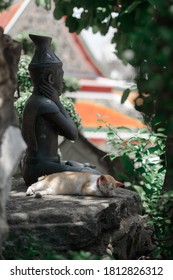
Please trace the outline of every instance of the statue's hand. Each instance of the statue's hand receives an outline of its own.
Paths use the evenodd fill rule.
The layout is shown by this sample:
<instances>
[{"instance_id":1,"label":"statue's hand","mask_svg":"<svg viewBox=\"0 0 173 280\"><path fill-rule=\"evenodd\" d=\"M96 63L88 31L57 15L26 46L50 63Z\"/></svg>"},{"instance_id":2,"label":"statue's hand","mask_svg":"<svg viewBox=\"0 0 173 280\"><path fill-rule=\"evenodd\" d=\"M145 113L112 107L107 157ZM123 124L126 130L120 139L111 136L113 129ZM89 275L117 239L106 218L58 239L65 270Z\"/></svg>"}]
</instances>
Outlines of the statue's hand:
<instances>
[{"instance_id":1,"label":"statue's hand","mask_svg":"<svg viewBox=\"0 0 173 280\"><path fill-rule=\"evenodd\" d=\"M58 90L54 88L54 86L50 84L45 81L43 81L41 85L39 87L40 91L43 95L49 99L50 99L56 103L58 105L57 103L59 99Z\"/></svg>"}]
</instances>

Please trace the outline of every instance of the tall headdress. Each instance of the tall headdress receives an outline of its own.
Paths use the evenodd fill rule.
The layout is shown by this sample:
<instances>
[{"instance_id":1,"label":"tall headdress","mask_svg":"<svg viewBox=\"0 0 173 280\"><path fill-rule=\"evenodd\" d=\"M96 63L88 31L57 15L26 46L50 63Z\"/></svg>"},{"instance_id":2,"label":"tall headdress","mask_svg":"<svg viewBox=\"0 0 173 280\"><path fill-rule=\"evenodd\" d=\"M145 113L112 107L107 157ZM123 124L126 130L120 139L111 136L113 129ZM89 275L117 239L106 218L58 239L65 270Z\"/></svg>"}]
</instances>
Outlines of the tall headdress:
<instances>
[{"instance_id":1,"label":"tall headdress","mask_svg":"<svg viewBox=\"0 0 173 280\"><path fill-rule=\"evenodd\" d=\"M33 34L29 34L29 36L35 45L36 48L35 51L34 55L29 65L29 70L34 69L32 68L48 67L52 66L53 67L61 67L62 69L62 64L61 60L57 57L51 48L51 43L52 39L51 37L35 35Z\"/></svg>"}]
</instances>

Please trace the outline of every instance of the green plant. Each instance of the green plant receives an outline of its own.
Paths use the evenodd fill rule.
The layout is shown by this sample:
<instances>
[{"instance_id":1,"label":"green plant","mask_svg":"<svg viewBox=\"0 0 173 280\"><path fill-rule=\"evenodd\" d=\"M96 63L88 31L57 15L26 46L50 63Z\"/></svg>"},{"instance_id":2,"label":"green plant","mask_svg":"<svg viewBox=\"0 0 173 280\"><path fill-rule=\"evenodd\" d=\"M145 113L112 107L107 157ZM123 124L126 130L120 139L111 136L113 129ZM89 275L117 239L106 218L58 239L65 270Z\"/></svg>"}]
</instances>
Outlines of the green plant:
<instances>
[{"instance_id":1,"label":"green plant","mask_svg":"<svg viewBox=\"0 0 173 280\"><path fill-rule=\"evenodd\" d=\"M72 99L62 96L61 95L60 99L64 107L69 114L72 119L78 128L81 124L81 120L80 116L76 113L76 108L75 110L74 101L73 103Z\"/></svg>"},{"instance_id":2,"label":"green plant","mask_svg":"<svg viewBox=\"0 0 173 280\"><path fill-rule=\"evenodd\" d=\"M23 92L20 93L20 97L18 98L17 99L14 103L14 105L17 111L17 113L19 120L20 126L22 123L22 116L24 107L26 102L31 95L31 93L28 89L27 91Z\"/></svg>"},{"instance_id":3,"label":"green plant","mask_svg":"<svg viewBox=\"0 0 173 280\"><path fill-rule=\"evenodd\" d=\"M8 239L4 242L3 247L3 255L4 259L9 260L62 260L66 259L73 260L88 260L99 259L99 257L95 255L88 252L82 250L78 251L70 250L66 252L58 252L54 247L54 246L42 241L38 238L32 235L26 230L23 230L19 232L21 233L15 233L11 231L9 234Z\"/></svg>"},{"instance_id":4,"label":"green plant","mask_svg":"<svg viewBox=\"0 0 173 280\"><path fill-rule=\"evenodd\" d=\"M27 92L32 92L32 88L33 89L31 80L30 75L28 70L28 66L31 60L30 56L26 55L22 55L19 62L17 76L18 84L18 88L19 94L21 94Z\"/></svg>"},{"instance_id":5,"label":"green plant","mask_svg":"<svg viewBox=\"0 0 173 280\"><path fill-rule=\"evenodd\" d=\"M7 8L11 5L12 1L13 0L1 0L0 5L0 11L1 11Z\"/></svg>"},{"instance_id":6,"label":"green plant","mask_svg":"<svg viewBox=\"0 0 173 280\"><path fill-rule=\"evenodd\" d=\"M165 143L166 138L163 129L159 128L156 133L146 128L141 129L132 136L125 140L120 136L120 131L125 130L130 133L133 132L129 129L124 127L114 128L105 120L107 119L98 115L100 124L104 123L107 128L107 142L110 147L110 151L107 155L112 160L117 157L121 157L121 161L125 168L127 174L121 174L121 179L125 181L126 188L135 191L140 195L143 207L143 214L148 215L152 224L154 225L155 231L155 245L152 254L152 258L173 259L173 240L172 236L173 226L173 192L162 193L162 188L166 170L163 164L162 156L164 155ZM102 129L101 124L98 129Z\"/></svg>"},{"instance_id":7,"label":"green plant","mask_svg":"<svg viewBox=\"0 0 173 280\"><path fill-rule=\"evenodd\" d=\"M18 34L15 39L21 44L24 55L32 55L34 51L34 47L33 43L29 37L29 32L27 31L23 31L23 32Z\"/></svg>"},{"instance_id":8,"label":"green plant","mask_svg":"<svg viewBox=\"0 0 173 280\"><path fill-rule=\"evenodd\" d=\"M173 238L172 234L173 230L173 206L172 208L173 202L173 191L168 192L161 195L154 201L152 201L151 209L149 213L148 214L151 218L153 224L154 224L156 235L155 246L153 250L153 258L157 258L159 257L163 259L168 259L172 260L173 258Z\"/></svg>"},{"instance_id":9,"label":"green plant","mask_svg":"<svg viewBox=\"0 0 173 280\"><path fill-rule=\"evenodd\" d=\"M104 123L107 128L107 135L108 143L110 147L110 151L108 155L112 160L119 156L126 170L126 174L122 174L122 180L127 181L131 189L135 190L139 193L142 198L143 205L146 212L154 196L159 196L161 192L165 174L165 168L161 159L164 153L165 145L165 136L162 132L162 129L160 129L156 132L151 131L146 128L139 129L137 133L135 133L130 129L126 127L122 127L114 128L104 119L99 116L99 121ZM132 135L127 139L122 138L120 135L120 130L124 130ZM101 126L98 128L101 129Z\"/></svg>"},{"instance_id":10,"label":"green plant","mask_svg":"<svg viewBox=\"0 0 173 280\"><path fill-rule=\"evenodd\" d=\"M69 77L65 76L64 79L64 86L62 92L63 93L67 92L65 91L73 92L78 91L80 88L79 82L76 78L72 77Z\"/></svg>"},{"instance_id":11,"label":"green plant","mask_svg":"<svg viewBox=\"0 0 173 280\"><path fill-rule=\"evenodd\" d=\"M24 55L32 56L35 50L35 47L32 41L29 36L30 32L32 35L32 31L23 31L23 32L18 34L15 38L15 40L19 42L21 44ZM54 52L56 49L56 41L53 39L51 43L51 47ZM49 36L49 34L45 34L45 31L44 33L42 32L36 32L35 34L43 36Z\"/></svg>"},{"instance_id":12,"label":"green plant","mask_svg":"<svg viewBox=\"0 0 173 280\"><path fill-rule=\"evenodd\" d=\"M18 93L19 97L15 100L14 104L16 108L19 119L20 125L22 122L22 116L24 107L27 100L30 96L32 94L33 88L30 76L28 69L28 65L30 62L31 58L27 55L22 55L19 64L18 74L17 72L18 84ZM78 128L81 124L81 119L79 115L77 114L75 109L74 102L70 99L64 96L61 96L60 99L63 105ZM79 88L79 84L77 80L73 78L67 77L66 77L64 81L64 92L68 90L71 91L75 91Z\"/></svg>"}]
</instances>

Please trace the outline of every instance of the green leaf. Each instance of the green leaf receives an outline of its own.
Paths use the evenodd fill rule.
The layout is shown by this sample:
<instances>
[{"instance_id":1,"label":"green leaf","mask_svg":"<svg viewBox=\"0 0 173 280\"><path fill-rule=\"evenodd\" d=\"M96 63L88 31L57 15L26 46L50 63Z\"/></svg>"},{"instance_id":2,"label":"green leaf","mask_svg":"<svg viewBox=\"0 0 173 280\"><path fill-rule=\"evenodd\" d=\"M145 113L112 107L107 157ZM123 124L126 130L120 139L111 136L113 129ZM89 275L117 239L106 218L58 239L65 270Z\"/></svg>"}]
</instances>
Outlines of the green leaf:
<instances>
[{"instance_id":1,"label":"green leaf","mask_svg":"<svg viewBox=\"0 0 173 280\"><path fill-rule=\"evenodd\" d=\"M68 16L66 19L66 23L65 21L67 28L68 26L69 30L71 33L76 32L78 31L79 23L78 19L75 18L71 16Z\"/></svg>"},{"instance_id":2,"label":"green leaf","mask_svg":"<svg viewBox=\"0 0 173 280\"><path fill-rule=\"evenodd\" d=\"M51 8L51 1L49 0L35 0L36 5L39 6L39 5L43 6L46 10L50 10Z\"/></svg>"},{"instance_id":3,"label":"green leaf","mask_svg":"<svg viewBox=\"0 0 173 280\"><path fill-rule=\"evenodd\" d=\"M100 30L100 31L102 35L106 35L109 29L109 25L106 23L102 23Z\"/></svg>"},{"instance_id":4,"label":"green leaf","mask_svg":"<svg viewBox=\"0 0 173 280\"><path fill-rule=\"evenodd\" d=\"M55 19L57 20L61 19L64 15L61 10L60 10L57 6L54 10L53 14Z\"/></svg>"},{"instance_id":5,"label":"green leaf","mask_svg":"<svg viewBox=\"0 0 173 280\"><path fill-rule=\"evenodd\" d=\"M147 0L154 8L159 10L159 12L162 12L162 3L160 1L156 0Z\"/></svg>"},{"instance_id":6,"label":"green leaf","mask_svg":"<svg viewBox=\"0 0 173 280\"><path fill-rule=\"evenodd\" d=\"M157 142L157 137L155 136L151 136L149 139L149 142L150 140L151 144L155 144L156 140Z\"/></svg>"},{"instance_id":7,"label":"green leaf","mask_svg":"<svg viewBox=\"0 0 173 280\"><path fill-rule=\"evenodd\" d=\"M168 137L164 134L162 133L161 133L157 133L157 137L164 138Z\"/></svg>"},{"instance_id":8,"label":"green leaf","mask_svg":"<svg viewBox=\"0 0 173 280\"><path fill-rule=\"evenodd\" d=\"M165 132L165 128L158 128L157 131L160 132Z\"/></svg>"},{"instance_id":9,"label":"green leaf","mask_svg":"<svg viewBox=\"0 0 173 280\"><path fill-rule=\"evenodd\" d=\"M128 88L126 89L125 90L123 93L121 100L121 104L123 104L127 99L130 93L130 89Z\"/></svg>"},{"instance_id":10,"label":"green leaf","mask_svg":"<svg viewBox=\"0 0 173 280\"><path fill-rule=\"evenodd\" d=\"M139 129L138 133L140 137L140 134L147 133L149 132L147 128L141 128L142 129Z\"/></svg>"},{"instance_id":11,"label":"green leaf","mask_svg":"<svg viewBox=\"0 0 173 280\"><path fill-rule=\"evenodd\" d=\"M165 167L162 166L158 171L159 173L160 171L160 173L165 171Z\"/></svg>"},{"instance_id":12,"label":"green leaf","mask_svg":"<svg viewBox=\"0 0 173 280\"><path fill-rule=\"evenodd\" d=\"M95 130L94 132L97 132L102 129L102 126L98 126Z\"/></svg>"},{"instance_id":13,"label":"green leaf","mask_svg":"<svg viewBox=\"0 0 173 280\"><path fill-rule=\"evenodd\" d=\"M134 173L134 166L133 161L126 155L124 155L120 157L120 160L125 169L127 170L128 174L133 175Z\"/></svg>"},{"instance_id":14,"label":"green leaf","mask_svg":"<svg viewBox=\"0 0 173 280\"><path fill-rule=\"evenodd\" d=\"M125 13L131 13L138 5L142 3L142 1L140 0L138 1L134 1L125 11Z\"/></svg>"},{"instance_id":15,"label":"green leaf","mask_svg":"<svg viewBox=\"0 0 173 280\"><path fill-rule=\"evenodd\" d=\"M107 136L110 137L111 137L115 136L115 132L112 130L111 130L107 132Z\"/></svg>"},{"instance_id":16,"label":"green leaf","mask_svg":"<svg viewBox=\"0 0 173 280\"><path fill-rule=\"evenodd\" d=\"M151 147L146 150L151 154L152 154L157 151L157 147Z\"/></svg>"},{"instance_id":17,"label":"green leaf","mask_svg":"<svg viewBox=\"0 0 173 280\"><path fill-rule=\"evenodd\" d=\"M111 161L112 160L113 160L119 156L111 153L109 154L108 155Z\"/></svg>"},{"instance_id":18,"label":"green leaf","mask_svg":"<svg viewBox=\"0 0 173 280\"><path fill-rule=\"evenodd\" d=\"M131 132L131 129L127 127L123 126L119 126L118 128L117 126L117 130L125 130L129 132Z\"/></svg>"},{"instance_id":19,"label":"green leaf","mask_svg":"<svg viewBox=\"0 0 173 280\"><path fill-rule=\"evenodd\" d=\"M145 193L142 187L137 185L134 185L134 188L140 196L145 195Z\"/></svg>"},{"instance_id":20,"label":"green leaf","mask_svg":"<svg viewBox=\"0 0 173 280\"><path fill-rule=\"evenodd\" d=\"M157 1L159 0L147 0L150 4L156 8L157 6Z\"/></svg>"},{"instance_id":21,"label":"green leaf","mask_svg":"<svg viewBox=\"0 0 173 280\"><path fill-rule=\"evenodd\" d=\"M97 25L93 25L92 30L94 34L98 32L99 32L99 27Z\"/></svg>"}]
</instances>

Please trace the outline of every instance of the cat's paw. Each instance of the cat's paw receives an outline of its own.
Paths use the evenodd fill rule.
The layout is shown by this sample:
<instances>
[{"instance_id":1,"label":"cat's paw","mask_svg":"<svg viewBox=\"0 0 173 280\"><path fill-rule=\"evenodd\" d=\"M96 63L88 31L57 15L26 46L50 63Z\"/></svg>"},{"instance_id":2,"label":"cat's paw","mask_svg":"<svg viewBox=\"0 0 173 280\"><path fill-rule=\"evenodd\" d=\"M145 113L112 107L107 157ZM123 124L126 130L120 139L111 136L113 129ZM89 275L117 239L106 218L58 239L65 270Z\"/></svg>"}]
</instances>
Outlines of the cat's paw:
<instances>
[{"instance_id":1,"label":"cat's paw","mask_svg":"<svg viewBox=\"0 0 173 280\"><path fill-rule=\"evenodd\" d=\"M29 187L26 192L26 196L30 196L34 194L34 192L31 187Z\"/></svg>"}]
</instances>

